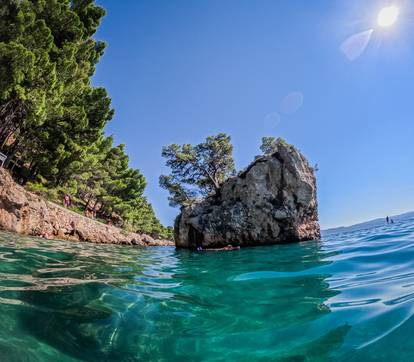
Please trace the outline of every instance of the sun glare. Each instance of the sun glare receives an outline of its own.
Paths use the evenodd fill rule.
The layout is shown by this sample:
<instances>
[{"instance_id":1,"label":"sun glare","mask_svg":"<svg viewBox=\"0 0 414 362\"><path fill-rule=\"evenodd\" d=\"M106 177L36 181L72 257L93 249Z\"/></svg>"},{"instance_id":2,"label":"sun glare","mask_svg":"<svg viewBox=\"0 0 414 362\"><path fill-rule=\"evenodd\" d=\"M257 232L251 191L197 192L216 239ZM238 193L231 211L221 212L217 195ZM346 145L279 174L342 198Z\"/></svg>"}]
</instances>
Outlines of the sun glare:
<instances>
[{"instance_id":1,"label":"sun glare","mask_svg":"<svg viewBox=\"0 0 414 362\"><path fill-rule=\"evenodd\" d=\"M390 6L388 7L384 7L379 13L377 18L377 22L379 26L384 27L389 27L393 25L397 20L399 15L399 8L395 6Z\"/></svg>"}]
</instances>

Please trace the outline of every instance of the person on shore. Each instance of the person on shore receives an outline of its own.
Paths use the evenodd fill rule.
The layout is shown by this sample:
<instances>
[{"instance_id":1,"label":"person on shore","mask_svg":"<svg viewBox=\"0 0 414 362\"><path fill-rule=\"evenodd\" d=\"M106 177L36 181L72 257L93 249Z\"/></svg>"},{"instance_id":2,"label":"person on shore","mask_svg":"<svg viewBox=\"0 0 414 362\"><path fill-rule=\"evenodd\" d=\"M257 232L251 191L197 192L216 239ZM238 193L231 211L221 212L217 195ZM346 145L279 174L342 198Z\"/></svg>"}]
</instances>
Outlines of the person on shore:
<instances>
[{"instance_id":1,"label":"person on shore","mask_svg":"<svg viewBox=\"0 0 414 362\"><path fill-rule=\"evenodd\" d=\"M64 197L63 204L64 202L64 207L67 208L71 205L71 199L69 195L67 194L65 194Z\"/></svg>"}]
</instances>

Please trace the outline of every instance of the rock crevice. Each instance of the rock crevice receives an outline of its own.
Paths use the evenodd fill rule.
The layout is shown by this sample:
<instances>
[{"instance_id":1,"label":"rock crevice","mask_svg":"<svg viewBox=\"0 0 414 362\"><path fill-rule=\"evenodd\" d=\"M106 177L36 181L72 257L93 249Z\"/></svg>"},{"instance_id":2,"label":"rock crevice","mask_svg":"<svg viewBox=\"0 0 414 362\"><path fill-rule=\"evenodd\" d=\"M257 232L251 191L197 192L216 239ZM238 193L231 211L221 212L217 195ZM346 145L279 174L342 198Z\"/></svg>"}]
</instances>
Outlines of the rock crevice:
<instances>
[{"instance_id":1,"label":"rock crevice","mask_svg":"<svg viewBox=\"0 0 414 362\"><path fill-rule=\"evenodd\" d=\"M316 191L316 181L313 170L303 155L294 147L278 141L273 154L259 157L237 176L228 179L221 187L217 194L182 209L175 223L175 241L177 247L194 249L200 246L207 248L224 246L228 244L246 246L273 244L318 239L320 238L320 228L318 222Z\"/></svg>"}]
</instances>

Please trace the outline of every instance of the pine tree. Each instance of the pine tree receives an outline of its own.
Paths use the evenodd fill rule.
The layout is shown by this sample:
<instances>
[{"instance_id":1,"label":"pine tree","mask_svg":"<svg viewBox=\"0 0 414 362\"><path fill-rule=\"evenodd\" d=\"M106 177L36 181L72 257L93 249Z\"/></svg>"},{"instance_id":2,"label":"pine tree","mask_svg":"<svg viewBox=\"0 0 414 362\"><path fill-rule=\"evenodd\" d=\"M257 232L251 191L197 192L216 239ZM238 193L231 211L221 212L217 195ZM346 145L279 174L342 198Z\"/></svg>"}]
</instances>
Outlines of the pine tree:
<instances>
[{"instance_id":1,"label":"pine tree","mask_svg":"<svg viewBox=\"0 0 414 362\"><path fill-rule=\"evenodd\" d=\"M235 173L235 167L232 155L233 148L230 137L222 133L215 136L207 137L205 141L195 146L188 144L180 145L174 144L164 147L162 151L162 156L167 159L166 163L171 169L170 175L162 175L160 178L160 186L166 189L170 192L170 204L173 206L191 204L197 197L217 194L224 181Z\"/></svg>"},{"instance_id":2,"label":"pine tree","mask_svg":"<svg viewBox=\"0 0 414 362\"><path fill-rule=\"evenodd\" d=\"M103 217L119 219L119 223L128 227L153 232L167 233L157 219L151 206L143 195L146 184L144 176L137 170L131 169L123 145L113 146L113 138L104 136L103 130L114 114L109 96L104 88L96 88L91 85L91 78L105 48L105 43L94 38L105 11L92 0L9 0L0 2L0 95L0 150L8 154L8 160L17 159L24 165L27 178L31 180L40 180L45 188L60 190L64 188L83 195L84 209L96 209Z\"/></svg>"}]
</instances>

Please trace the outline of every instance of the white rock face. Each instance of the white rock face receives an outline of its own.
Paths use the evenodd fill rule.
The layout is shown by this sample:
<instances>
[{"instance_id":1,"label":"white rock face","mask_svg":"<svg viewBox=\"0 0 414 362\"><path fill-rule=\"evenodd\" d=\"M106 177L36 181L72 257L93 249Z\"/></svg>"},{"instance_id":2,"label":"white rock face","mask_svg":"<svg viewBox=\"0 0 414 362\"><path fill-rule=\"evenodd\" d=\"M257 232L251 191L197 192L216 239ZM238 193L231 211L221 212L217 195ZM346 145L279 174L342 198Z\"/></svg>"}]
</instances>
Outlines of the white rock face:
<instances>
[{"instance_id":1,"label":"white rock face","mask_svg":"<svg viewBox=\"0 0 414 362\"><path fill-rule=\"evenodd\" d=\"M183 208L176 221L175 228L175 241L177 247L194 249L200 246L207 248L224 246L229 244L247 246L284 243L320 239L320 228L318 222L315 173L303 155L292 146L279 142L274 154L257 158L248 168L235 177L228 180L222 185L219 195L213 196L189 207Z\"/></svg>"}]
</instances>

